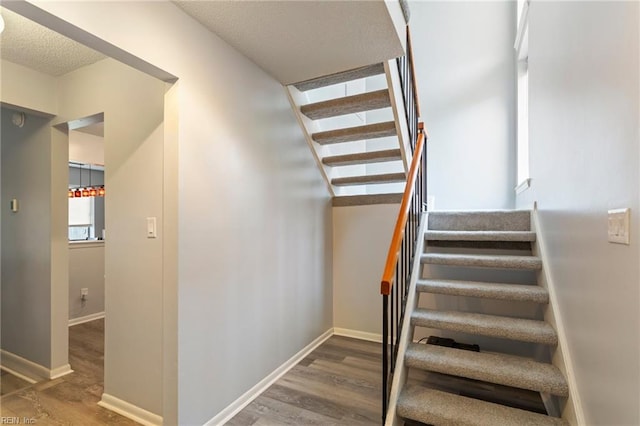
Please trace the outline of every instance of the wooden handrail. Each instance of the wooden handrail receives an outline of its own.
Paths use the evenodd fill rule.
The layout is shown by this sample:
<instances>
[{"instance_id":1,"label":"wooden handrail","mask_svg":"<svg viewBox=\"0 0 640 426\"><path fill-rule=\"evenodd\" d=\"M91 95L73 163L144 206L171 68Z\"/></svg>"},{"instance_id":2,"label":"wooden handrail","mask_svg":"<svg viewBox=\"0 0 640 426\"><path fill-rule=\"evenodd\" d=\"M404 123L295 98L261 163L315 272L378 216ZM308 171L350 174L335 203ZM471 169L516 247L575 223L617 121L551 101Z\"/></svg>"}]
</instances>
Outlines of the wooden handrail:
<instances>
[{"instance_id":1,"label":"wooden handrail","mask_svg":"<svg viewBox=\"0 0 640 426\"><path fill-rule=\"evenodd\" d=\"M404 235L405 226L408 219L411 201L415 188L415 183L421 163L425 137L424 126L422 122L418 124L419 133L414 152L407 182L403 196L398 217L395 226L381 282L381 294L386 296L390 294L400 251Z\"/></svg>"},{"instance_id":2,"label":"wooden handrail","mask_svg":"<svg viewBox=\"0 0 640 426\"><path fill-rule=\"evenodd\" d=\"M407 58L409 62L411 69L411 74L413 89L414 99L416 111L416 116L420 118L420 110L418 89L414 58L412 46L410 29L409 25L406 26L407 32Z\"/></svg>"}]
</instances>

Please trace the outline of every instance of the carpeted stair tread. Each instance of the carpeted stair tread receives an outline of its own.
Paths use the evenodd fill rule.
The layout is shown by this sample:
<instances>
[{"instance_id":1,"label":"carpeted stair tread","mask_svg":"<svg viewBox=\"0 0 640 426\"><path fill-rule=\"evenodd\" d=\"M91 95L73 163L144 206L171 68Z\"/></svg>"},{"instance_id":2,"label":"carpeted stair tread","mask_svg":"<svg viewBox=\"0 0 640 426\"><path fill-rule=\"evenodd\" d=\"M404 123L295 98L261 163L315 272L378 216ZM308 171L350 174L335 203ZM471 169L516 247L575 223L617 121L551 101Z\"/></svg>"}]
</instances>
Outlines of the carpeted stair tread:
<instances>
[{"instance_id":1,"label":"carpeted stair tread","mask_svg":"<svg viewBox=\"0 0 640 426\"><path fill-rule=\"evenodd\" d=\"M379 63L329 75L316 78L293 84L297 89L304 92L310 90L346 82L373 76L385 73L383 63Z\"/></svg>"},{"instance_id":2,"label":"carpeted stair tread","mask_svg":"<svg viewBox=\"0 0 640 426\"><path fill-rule=\"evenodd\" d=\"M417 291L421 292L450 295L476 297L501 300L524 301L539 303L549 303L549 296L547 290L540 286L483 282L469 281L445 280L425 279L417 281Z\"/></svg>"},{"instance_id":3,"label":"carpeted stair tread","mask_svg":"<svg viewBox=\"0 0 640 426\"><path fill-rule=\"evenodd\" d=\"M531 216L530 211L524 210L497 210L495 211L433 211L429 213L427 230L436 230L473 231L531 231Z\"/></svg>"},{"instance_id":4,"label":"carpeted stair tread","mask_svg":"<svg viewBox=\"0 0 640 426\"><path fill-rule=\"evenodd\" d=\"M372 184L401 183L406 181L406 175L403 173L390 173L386 174L366 175L349 177L335 178L331 180L332 185L339 186L364 185Z\"/></svg>"},{"instance_id":5,"label":"carpeted stair tread","mask_svg":"<svg viewBox=\"0 0 640 426\"><path fill-rule=\"evenodd\" d=\"M521 242L534 242L536 238L535 232L527 231L437 231L429 230L425 232L425 239L428 241L475 241Z\"/></svg>"},{"instance_id":6,"label":"carpeted stair tread","mask_svg":"<svg viewBox=\"0 0 640 426\"><path fill-rule=\"evenodd\" d=\"M557 336L553 328L548 324L542 321L464 312L448 311L438 311L419 308L411 314L411 325L416 326L467 333L521 341L551 345L557 345Z\"/></svg>"},{"instance_id":7,"label":"carpeted stair tread","mask_svg":"<svg viewBox=\"0 0 640 426\"><path fill-rule=\"evenodd\" d=\"M436 253L421 254L421 262L430 264L450 266L490 268L503 269L541 270L542 266L542 262L539 257L531 256L495 255L448 254Z\"/></svg>"},{"instance_id":8,"label":"carpeted stair tread","mask_svg":"<svg viewBox=\"0 0 640 426\"><path fill-rule=\"evenodd\" d=\"M378 109L391 106L389 92L386 88L378 91L369 92L305 105L301 107L301 112L309 118L314 120L333 117L348 114Z\"/></svg>"},{"instance_id":9,"label":"carpeted stair tread","mask_svg":"<svg viewBox=\"0 0 640 426\"><path fill-rule=\"evenodd\" d=\"M403 388L398 401L397 412L400 417L438 426L568 426L567 422L561 419L527 411L435 390L424 388L417 385Z\"/></svg>"},{"instance_id":10,"label":"carpeted stair tread","mask_svg":"<svg viewBox=\"0 0 640 426\"><path fill-rule=\"evenodd\" d=\"M377 163L393 161L397 161L402 159L400 149L391 149L389 150L371 151L365 152L341 155L325 157L322 159L322 163L328 166L343 166L363 164Z\"/></svg>"},{"instance_id":11,"label":"carpeted stair tread","mask_svg":"<svg viewBox=\"0 0 640 426\"><path fill-rule=\"evenodd\" d=\"M346 196L335 196L332 200L332 206L337 207L343 207L364 205L385 204L400 204L404 193L384 193L382 194L369 194Z\"/></svg>"},{"instance_id":12,"label":"carpeted stair tread","mask_svg":"<svg viewBox=\"0 0 640 426\"><path fill-rule=\"evenodd\" d=\"M352 127L344 128L314 133L312 135L312 139L316 142L322 145L348 142L372 139L386 137L396 136L396 126L394 121L383 122Z\"/></svg>"},{"instance_id":13,"label":"carpeted stair tread","mask_svg":"<svg viewBox=\"0 0 640 426\"><path fill-rule=\"evenodd\" d=\"M530 359L514 356L495 353L476 352L428 344L418 344L414 343L409 345L405 357L407 366L415 368L497 384L535 391L548 393L564 397L568 396L568 388L566 380L558 368L550 364L542 363Z\"/></svg>"}]
</instances>

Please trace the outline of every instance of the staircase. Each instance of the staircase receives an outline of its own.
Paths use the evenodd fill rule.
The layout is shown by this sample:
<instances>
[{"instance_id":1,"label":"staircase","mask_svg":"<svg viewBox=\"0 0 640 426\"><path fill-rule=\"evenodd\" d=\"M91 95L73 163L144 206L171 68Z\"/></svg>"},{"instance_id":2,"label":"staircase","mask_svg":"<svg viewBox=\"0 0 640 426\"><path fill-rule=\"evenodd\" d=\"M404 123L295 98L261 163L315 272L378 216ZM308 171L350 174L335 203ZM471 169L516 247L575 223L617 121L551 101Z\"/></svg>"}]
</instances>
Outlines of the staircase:
<instances>
[{"instance_id":1,"label":"staircase","mask_svg":"<svg viewBox=\"0 0 640 426\"><path fill-rule=\"evenodd\" d=\"M371 65L294 84L287 87L290 101L333 198L333 206L391 203L400 203L407 178L408 165L411 159L410 139L402 92L398 65L395 59L390 61Z\"/></svg>"},{"instance_id":2,"label":"staircase","mask_svg":"<svg viewBox=\"0 0 640 426\"><path fill-rule=\"evenodd\" d=\"M569 394L567 382L558 368L549 363L550 354L557 344L556 331L541 318L545 306L549 301L547 290L537 285L537 275L543 266L540 258L531 254L536 235L531 230L530 211L496 211L492 212L429 212L423 240L417 243L420 251L416 258L421 264L419 276L409 287L403 329L400 340L386 424L419 423L434 425L567 425L563 419L518 408L516 404L473 395L464 383L477 387L506 386L540 393L550 407L565 400ZM431 335L454 339L459 342L480 344L479 352L416 342L418 337ZM456 379L458 388L438 388L423 378L430 373Z\"/></svg>"}]
</instances>

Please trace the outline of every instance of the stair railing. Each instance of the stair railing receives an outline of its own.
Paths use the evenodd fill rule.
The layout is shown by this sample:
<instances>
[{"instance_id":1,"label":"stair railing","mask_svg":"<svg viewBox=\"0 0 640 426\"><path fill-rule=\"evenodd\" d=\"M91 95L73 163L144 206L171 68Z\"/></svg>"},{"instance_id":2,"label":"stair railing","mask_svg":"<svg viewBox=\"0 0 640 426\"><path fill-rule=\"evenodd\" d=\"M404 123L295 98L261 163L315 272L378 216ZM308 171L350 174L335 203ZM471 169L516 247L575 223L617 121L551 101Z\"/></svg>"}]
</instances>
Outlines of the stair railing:
<instances>
[{"instance_id":1,"label":"stair railing","mask_svg":"<svg viewBox=\"0 0 640 426\"><path fill-rule=\"evenodd\" d=\"M409 139L412 150L415 150L415 144L417 140L418 124L418 119L420 116L420 109L418 91L417 87L410 30L409 26L406 27L407 32L406 45L407 54L396 59L398 68L403 95L405 110L409 131Z\"/></svg>"},{"instance_id":2,"label":"stair railing","mask_svg":"<svg viewBox=\"0 0 640 426\"><path fill-rule=\"evenodd\" d=\"M420 222L426 199L426 151L425 147L427 136L423 123L417 121L420 114L409 28L407 26L407 55L397 59L404 99L412 153L412 159L407 181L389 249L381 281L382 309L383 322L382 327L382 392L383 396L382 419L384 424L389 403L390 385L394 372L409 286L411 269L416 252Z\"/></svg>"},{"instance_id":3,"label":"stair railing","mask_svg":"<svg viewBox=\"0 0 640 426\"><path fill-rule=\"evenodd\" d=\"M386 417L391 379L395 368L395 363L405 310L410 280L410 273L416 251L416 244L419 238L418 231L425 198L426 183L425 178L426 150L424 149L426 134L423 130L423 123L419 123L417 140L408 179L387 257L381 282L382 308L382 339L383 343L382 352L383 423Z\"/></svg>"}]
</instances>

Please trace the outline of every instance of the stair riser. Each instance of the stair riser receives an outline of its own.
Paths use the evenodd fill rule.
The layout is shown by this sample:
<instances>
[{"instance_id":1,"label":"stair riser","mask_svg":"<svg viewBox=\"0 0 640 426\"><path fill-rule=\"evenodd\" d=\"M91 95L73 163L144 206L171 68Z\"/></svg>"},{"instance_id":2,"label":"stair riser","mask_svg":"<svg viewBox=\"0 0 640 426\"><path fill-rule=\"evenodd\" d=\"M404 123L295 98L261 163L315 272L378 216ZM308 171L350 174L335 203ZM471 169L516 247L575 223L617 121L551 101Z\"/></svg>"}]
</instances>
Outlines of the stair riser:
<instances>
[{"instance_id":1,"label":"stair riser","mask_svg":"<svg viewBox=\"0 0 640 426\"><path fill-rule=\"evenodd\" d=\"M447 266L454 267L483 268L525 270L538 270L542 269L542 262L538 259L533 258L524 260L519 260L515 259L511 260L506 260L478 259L456 258L448 258L432 257L428 255L423 255L421 258L421 263L426 264Z\"/></svg>"},{"instance_id":2,"label":"stair riser","mask_svg":"<svg viewBox=\"0 0 640 426\"><path fill-rule=\"evenodd\" d=\"M428 230L461 231L531 231L531 226L530 211L497 211L495 212L430 212L428 220Z\"/></svg>"},{"instance_id":3,"label":"stair riser","mask_svg":"<svg viewBox=\"0 0 640 426\"><path fill-rule=\"evenodd\" d=\"M418 421L427 424L443 426L569 426L564 420L500 405L429 389L419 389L416 387L403 390L398 403L398 416Z\"/></svg>"},{"instance_id":4,"label":"stair riser","mask_svg":"<svg viewBox=\"0 0 640 426\"><path fill-rule=\"evenodd\" d=\"M314 133L311 138L316 142L322 145L350 142L396 136L396 131L395 122L386 122L369 125Z\"/></svg>"},{"instance_id":5,"label":"stair riser","mask_svg":"<svg viewBox=\"0 0 640 426\"><path fill-rule=\"evenodd\" d=\"M384 65L382 63L369 66L343 72L317 78L293 84L299 91L306 91L320 88L332 85L343 83L376 75L384 74Z\"/></svg>"},{"instance_id":6,"label":"stair riser","mask_svg":"<svg viewBox=\"0 0 640 426\"><path fill-rule=\"evenodd\" d=\"M537 335L531 334L524 332L512 331L508 331L486 327L473 326L467 324L451 323L434 320L421 320L411 319L411 325L414 326L453 331L474 335L481 335L525 342L537 343L549 345L557 345L557 336Z\"/></svg>"},{"instance_id":7,"label":"stair riser","mask_svg":"<svg viewBox=\"0 0 640 426\"><path fill-rule=\"evenodd\" d=\"M351 165L380 163L396 161L401 161L401 155L400 150L386 150L384 151L377 151L343 155L330 157L325 157L322 162L326 165L332 167L346 166Z\"/></svg>"},{"instance_id":8,"label":"stair riser","mask_svg":"<svg viewBox=\"0 0 640 426\"><path fill-rule=\"evenodd\" d=\"M391 105L388 91L386 89L378 91L366 93L358 95L307 105L301 107L301 112L309 118L315 120L379 109L388 107Z\"/></svg>"},{"instance_id":9,"label":"stair riser","mask_svg":"<svg viewBox=\"0 0 640 426\"><path fill-rule=\"evenodd\" d=\"M486 369L475 368L459 363L454 359L449 358L445 359L428 360L428 361L417 359L408 355L406 361L408 367L445 374L507 386L539 392L543 392L563 397L568 396L568 388L565 380L546 381L544 374L534 375L525 370L518 375L514 374L500 374L500 364ZM549 365L547 369L552 371L555 379L560 373L555 368ZM459 351L459 349L455 349L452 351Z\"/></svg>"},{"instance_id":10,"label":"stair riser","mask_svg":"<svg viewBox=\"0 0 640 426\"><path fill-rule=\"evenodd\" d=\"M525 302L530 302L542 304L547 304L550 298L546 292L538 291L534 291L530 292L513 290L514 291L502 291L499 289L485 289L462 285L456 286L452 286L433 284L422 284L418 283L417 288L417 292L425 293L445 295L465 297L474 297L497 300ZM520 287L528 287L526 286L517 286Z\"/></svg>"},{"instance_id":11,"label":"stair riser","mask_svg":"<svg viewBox=\"0 0 640 426\"><path fill-rule=\"evenodd\" d=\"M531 242L508 242L486 241L453 241L431 240L427 242L428 248L448 248L471 249L483 249L508 250L524 252L531 252Z\"/></svg>"},{"instance_id":12,"label":"stair riser","mask_svg":"<svg viewBox=\"0 0 640 426\"><path fill-rule=\"evenodd\" d=\"M369 175L353 177L340 178L336 178L331 181L332 185L339 186L345 186L368 185L380 184L401 183L405 182L406 177L401 173L397 174L393 174L375 176L377 175Z\"/></svg>"}]
</instances>

